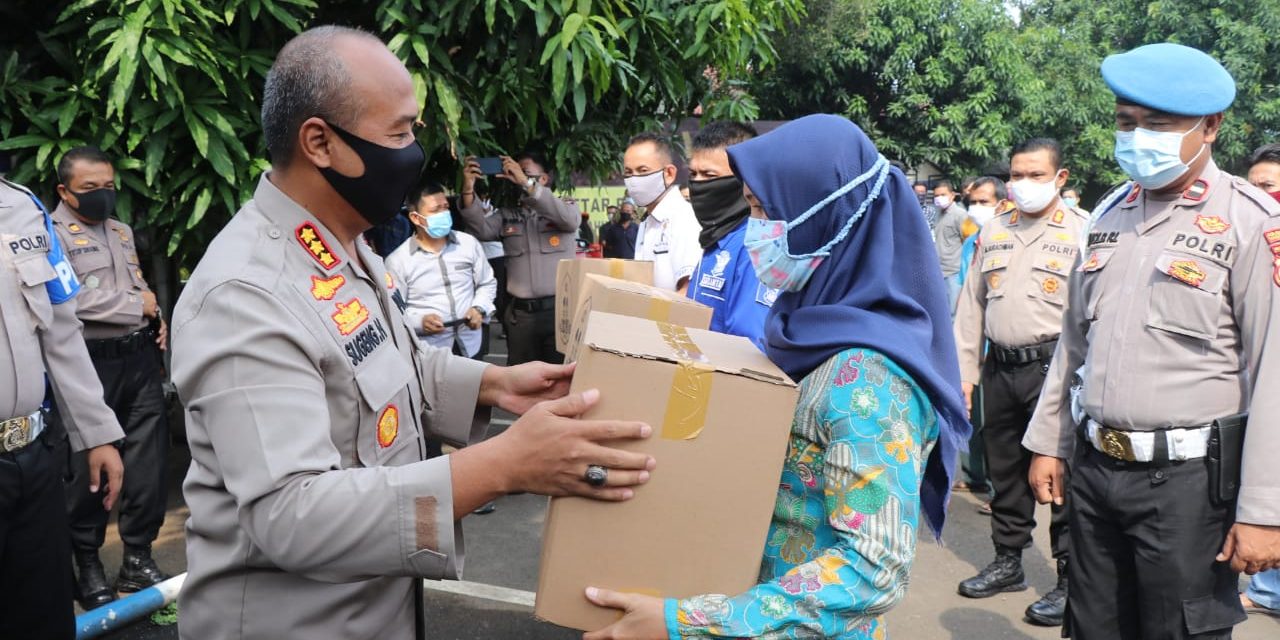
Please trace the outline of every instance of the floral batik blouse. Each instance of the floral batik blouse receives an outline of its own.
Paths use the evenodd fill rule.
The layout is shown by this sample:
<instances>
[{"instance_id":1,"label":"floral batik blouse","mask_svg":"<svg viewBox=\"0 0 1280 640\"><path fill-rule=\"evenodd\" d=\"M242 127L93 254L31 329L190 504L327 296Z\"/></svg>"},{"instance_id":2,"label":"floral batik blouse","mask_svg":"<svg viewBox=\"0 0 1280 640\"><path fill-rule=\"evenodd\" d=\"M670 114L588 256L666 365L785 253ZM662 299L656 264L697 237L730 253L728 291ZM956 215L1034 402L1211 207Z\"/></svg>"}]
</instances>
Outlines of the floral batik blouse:
<instances>
[{"instance_id":1,"label":"floral batik blouse","mask_svg":"<svg viewBox=\"0 0 1280 640\"><path fill-rule=\"evenodd\" d=\"M839 353L803 379L758 586L736 597L714 594L664 602L667 627L670 638L815 638L878 639L887 637L882 616L904 596L914 554L920 509L919 490L925 462L937 438L937 415L924 391L897 364L875 350L856 348Z\"/></svg>"}]
</instances>

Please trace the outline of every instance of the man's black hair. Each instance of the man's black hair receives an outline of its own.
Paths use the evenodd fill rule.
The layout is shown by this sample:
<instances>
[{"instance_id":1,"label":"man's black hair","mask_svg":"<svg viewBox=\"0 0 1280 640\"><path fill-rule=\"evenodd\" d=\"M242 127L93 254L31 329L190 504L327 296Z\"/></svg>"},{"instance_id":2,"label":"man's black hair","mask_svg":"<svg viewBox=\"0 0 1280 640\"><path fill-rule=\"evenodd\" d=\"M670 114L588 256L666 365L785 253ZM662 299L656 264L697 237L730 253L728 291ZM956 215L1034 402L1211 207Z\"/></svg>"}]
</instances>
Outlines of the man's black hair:
<instances>
[{"instance_id":1,"label":"man's black hair","mask_svg":"<svg viewBox=\"0 0 1280 640\"><path fill-rule=\"evenodd\" d=\"M1280 164L1280 143L1270 143L1257 148L1250 157L1249 162L1250 167L1264 162Z\"/></svg>"},{"instance_id":2,"label":"man's black hair","mask_svg":"<svg viewBox=\"0 0 1280 640\"><path fill-rule=\"evenodd\" d=\"M1044 150L1049 152L1051 162L1055 170L1060 170L1062 167L1062 156L1060 144L1054 138L1040 137L1027 140L1015 146L1010 153L1010 159L1021 154L1034 152Z\"/></svg>"},{"instance_id":3,"label":"man's black hair","mask_svg":"<svg viewBox=\"0 0 1280 640\"><path fill-rule=\"evenodd\" d=\"M692 147L694 151L722 149L758 136L758 132L752 125L734 121L717 121L709 124L697 132L692 139Z\"/></svg>"},{"instance_id":4,"label":"man's black hair","mask_svg":"<svg viewBox=\"0 0 1280 640\"><path fill-rule=\"evenodd\" d=\"M427 180L411 192L407 204L409 210L416 210L423 197L444 193L445 189L440 183L433 180Z\"/></svg>"},{"instance_id":5,"label":"man's black hair","mask_svg":"<svg viewBox=\"0 0 1280 640\"><path fill-rule=\"evenodd\" d=\"M1008 196L1004 181L992 176L983 176L976 179L973 184L973 190L989 184L993 186L995 194L996 200L1005 200Z\"/></svg>"},{"instance_id":6,"label":"man's black hair","mask_svg":"<svg viewBox=\"0 0 1280 640\"><path fill-rule=\"evenodd\" d=\"M83 161L91 163L100 163L111 164L110 158L100 149L94 146L78 146L67 151L60 159L57 168L57 176L61 185L70 185L72 168L77 161Z\"/></svg>"},{"instance_id":7,"label":"man's black hair","mask_svg":"<svg viewBox=\"0 0 1280 640\"><path fill-rule=\"evenodd\" d=\"M632 137L628 144L628 148L645 143L650 143L654 145L658 154L663 161L664 165L674 164L675 160L674 150L670 140L667 138L658 134L650 132L644 132Z\"/></svg>"}]
</instances>

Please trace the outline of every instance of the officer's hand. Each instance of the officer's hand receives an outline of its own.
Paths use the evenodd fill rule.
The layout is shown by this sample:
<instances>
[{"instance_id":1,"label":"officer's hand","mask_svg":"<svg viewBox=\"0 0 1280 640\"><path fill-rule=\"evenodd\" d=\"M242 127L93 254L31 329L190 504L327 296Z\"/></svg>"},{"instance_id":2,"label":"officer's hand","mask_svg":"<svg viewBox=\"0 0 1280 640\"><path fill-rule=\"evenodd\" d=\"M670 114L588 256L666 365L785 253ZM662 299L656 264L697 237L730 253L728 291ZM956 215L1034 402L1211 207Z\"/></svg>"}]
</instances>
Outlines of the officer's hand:
<instances>
[{"instance_id":1,"label":"officer's hand","mask_svg":"<svg viewBox=\"0 0 1280 640\"><path fill-rule=\"evenodd\" d=\"M484 175L477 160L474 156L466 156L463 174L463 191L473 191L475 182Z\"/></svg>"},{"instance_id":2,"label":"officer's hand","mask_svg":"<svg viewBox=\"0 0 1280 640\"><path fill-rule=\"evenodd\" d=\"M527 180L527 176L517 162L509 156L501 156L503 167L503 174L495 177L505 179L518 185L523 188Z\"/></svg>"},{"instance_id":3,"label":"officer's hand","mask_svg":"<svg viewBox=\"0 0 1280 640\"><path fill-rule=\"evenodd\" d=\"M599 443L648 438L653 431L649 425L638 422L610 420L582 420L577 418L598 402L599 390L589 391L537 404L493 441L501 441L508 462L500 467L509 474L505 484L510 492L522 491L551 496L574 495L609 501L623 501L634 497L633 487L647 482L656 462L649 455L608 448ZM583 479L589 465L602 465L608 470L605 487L593 487Z\"/></svg>"},{"instance_id":4,"label":"officer's hand","mask_svg":"<svg viewBox=\"0 0 1280 640\"><path fill-rule=\"evenodd\" d=\"M1041 504L1047 504L1051 502L1056 505L1062 505L1064 501L1064 481L1065 461L1059 458L1037 454L1033 454L1029 472L1029 482L1037 500Z\"/></svg>"},{"instance_id":5,"label":"officer's hand","mask_svg":"<svg viewBox=\"0 0 1280 640\"><path fill-rule=\"evenodd\" d=\"M429 335L434 335L443 332L445 327L441 316L434 314L425 315L422 321L423 332Z\"/></svg>"},{"instance_id":6,"label":"officer's hand","mask_svg":"<svg viewBox=\"0 0 1280 640\"><path fill-rule=\"evenodd\" d=\"M520 416L540 402L562 398L567 395L576 364L557 365L536 361L508 367L488 367L482 376L479 404L498 407Z\"/></svg>"},{"instance_id":7,"label":"officer's hand","mask_svg":"<svg viewBox=\"0 0 1280 640\"><path fill-rule=\"evenodd\" d=\"M966 383L962 383L962 390L964 395L966 408L967 411L972 412L972 396L975 386L974 384L965 382Z\"/></svg>"},{"instance_id":8,"label":"officer's hand","mask_svg":"<svg viewBox=\"0 0 1280 640\"><path fill-rule=\"evenodd\" d=\"M118 449L113 444L105 444L93 448L88 451L89 485L90 493L98 493L103 473L107 474L107 481L106 494L103 499L104 508L108 511L112 509L121 489L124 470Z\"/></svg>"},{"instance_id":9,"label":"officer's hand","mask_svg":"<svg viewBox=\"0 0 1280 640\"><path fill-rule=\"evenodd\" d=\"M474 330L480 328L484 318L480 311L473 307L466 312L465 319L468 327Z\"/></svg>"},{"instance_id":10,"label":"officer's hand","mask_svg":"<svg viewBox=\"0 0 1280 640\"><path fill-rule=\"evenodd\" d=\"M659 598L637 594L618 593L604 589L588 588L586 592L587 599L597 606L620 610L623 615L617 622L601 630L584 635L584 640L665 640L668 636L665 619L664 601Z\"/></svg>"},{"instance_id":11,"label":"officer's hand","mask_svg":"<svg viewBox=\"0 0 1280 640\"><path fill-rule=\"evenodd\" d=\"M143 303L143 315L148 318L152 318L156 317L158 308L155 294L150 291L143 291L141 295Z\"/></svg>"},{"instance_id":12,"label":"officer's hand","mask_svg":"<svg viewBox=\"0 0 1280 640\"><path fill-rule=\"evenodd\" d=\"M165 351L167 348L167 323L161 318L157 332L156 343L161 351Z\"/></svg>"},{"instance_id":13,"label":"officer's hand","mask_svg":"<svg viewBox=\"0 0 1280 640\"><path fill-rule=\"evenodd\" d=\"M1229 562L1232 571L1253 575L1259 572L1280 567L1280 526L1266 526L1236 522L1229 531L1221 551L1215 559L1220 562Z\"/></svg>"}]
</instances>

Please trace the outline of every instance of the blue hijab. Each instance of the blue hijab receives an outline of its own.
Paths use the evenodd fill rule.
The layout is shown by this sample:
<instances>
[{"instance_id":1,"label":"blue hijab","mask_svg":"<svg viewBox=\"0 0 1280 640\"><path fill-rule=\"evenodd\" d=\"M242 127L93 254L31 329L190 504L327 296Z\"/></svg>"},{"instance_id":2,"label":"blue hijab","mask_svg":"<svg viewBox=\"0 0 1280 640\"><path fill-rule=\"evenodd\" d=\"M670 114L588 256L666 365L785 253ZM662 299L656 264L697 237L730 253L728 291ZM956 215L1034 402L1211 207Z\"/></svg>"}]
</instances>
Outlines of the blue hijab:
<instances>
[{"instance_id":1,"label":"blue hijab","mask_svg":"<svg viewBox=\"0 0 1280 640\"><path fill-rule=\"evenodd\" d=\"M880 194L799 292L781 292L765 322L766 355L794 379L799 381L836 354L855 346L881 351L904 369L929 396L939 416L939 438L926 464L921 490L922 509L935 535L940 538L958 452L965 449L972 429L964 405L946 290L932 238L912 187L901 172L891 167ZM870 170L880 157L875 146L859 127L843 117L813 114L787 124L767 134L729 147L728 154L734 172L749 186L770 218L791 221L844 185ZM794 256L815 251L837 235L877 183L873 177L787 232L788 249Z\"/></svg>"}]
</instances>

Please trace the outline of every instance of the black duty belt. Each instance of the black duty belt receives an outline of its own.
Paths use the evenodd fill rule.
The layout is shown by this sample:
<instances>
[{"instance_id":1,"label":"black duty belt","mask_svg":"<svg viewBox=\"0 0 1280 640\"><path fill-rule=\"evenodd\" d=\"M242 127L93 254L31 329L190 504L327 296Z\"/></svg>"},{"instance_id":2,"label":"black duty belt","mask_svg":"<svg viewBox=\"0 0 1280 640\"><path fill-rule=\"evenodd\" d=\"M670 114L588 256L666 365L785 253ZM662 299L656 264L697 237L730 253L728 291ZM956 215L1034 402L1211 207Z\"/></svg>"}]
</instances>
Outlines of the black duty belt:
<instances>
[{"instance_id":1,"label":"black duty belt","mask_svg":"<svg viewBox=\"0 0 1280 640\"><path fill-rule=\"evenodd\" d=\"M555 296L547 296L545 297L529 299L519 298L513 298L511 302L512 306L517 310L529 313L536 313L544 311L553 311L555 307Z\"/></svg>"},{"instance_id":2,"label":"black duty belt","mask_svg":"<svg viewBox=\"0 0 1280 640\"><path fill-rule=\"evenodd\" d=\"M1043 361L1051 359L1057 344L1057 339L1034 345L1014 348L1001 346L993 343L990 346L990 352L998 363L1018 365Z\"/></svg>"},{"instance_id":3,"label":"black duty belt","mask_svg":"<svg viewBox=\"0 0 1280 640\"><path fill-rule=\"evenodd\" d=\"M91 358L118 358L138 352L155 342L157 335L154 329L145 328L122 337L103 339L86 339L86 345Z\"/></svg>"}]
</instances>

